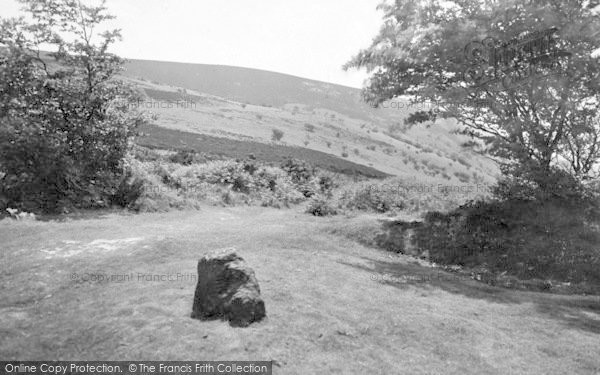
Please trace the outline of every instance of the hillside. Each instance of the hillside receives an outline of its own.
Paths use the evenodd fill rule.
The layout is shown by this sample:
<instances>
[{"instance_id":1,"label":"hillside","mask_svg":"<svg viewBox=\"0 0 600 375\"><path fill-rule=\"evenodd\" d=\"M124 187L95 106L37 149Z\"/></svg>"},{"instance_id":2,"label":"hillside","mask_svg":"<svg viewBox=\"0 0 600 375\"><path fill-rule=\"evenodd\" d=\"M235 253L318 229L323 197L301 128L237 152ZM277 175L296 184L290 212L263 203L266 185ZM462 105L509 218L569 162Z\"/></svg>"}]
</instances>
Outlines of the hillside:
<instances>
[{"instance_id":1,"label":"hillside","mask_svg":"<svg viewBox=\"0 0 600 375\"><path fill-rule=\"evenodd\" d=\"M317 108L325 108L366 120L373 120L381 116L393 117L389 114L379 113L361 100L359 90L333 84L325 83L278 73L246 68L227 66L165 62L159 61L131 60L126 65L126 75L130 77L139 77L153 81L163 83L217 96L242 103L248 103L265 106L281 107L290 103L301 103L306 106Z\"/></svg>"},{"instance_id":2,"label":"hillside","mask_svg":"<svg viewBox=\"0 0 600 375\"><path fill-rule=\"evenodd\" d=\"M497 168L491 161L461 147L469 139L454 133L456 126L448 120L405 129L402 120L410 113L405 102L397 102L384 108L375 109L360 100L360 90L276 73L233 67L134 60L127 63L123 76L142 89L146 96L140 107L156 115L155 125L167 129L233 140L272 144L273 128L282 131L284 135L277 145L287 147L299 147L325 154L374 169L383 173L411 179L417 183L436 183L448 185L490 183L497 176ZM423 109L432 108L424 104Z\"/></svg>"}]
</instances>

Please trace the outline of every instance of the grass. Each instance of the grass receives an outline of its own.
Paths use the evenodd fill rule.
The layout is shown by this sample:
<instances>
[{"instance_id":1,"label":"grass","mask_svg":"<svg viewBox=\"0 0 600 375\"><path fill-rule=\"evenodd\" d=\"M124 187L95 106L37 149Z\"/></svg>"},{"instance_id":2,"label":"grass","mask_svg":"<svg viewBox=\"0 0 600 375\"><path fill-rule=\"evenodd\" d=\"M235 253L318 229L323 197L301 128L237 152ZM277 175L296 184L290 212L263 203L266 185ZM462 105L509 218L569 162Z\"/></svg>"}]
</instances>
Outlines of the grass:
<instances>
[{"instance_id":1,"label":"grass","mask_svg":"<svg viewBox=\"0 0 600 375\"><path fill-rule=\"evenodd\" d=\"M393 255L364 246L345 236L374 219L370 216L317 218L298 211L247 207L225 208L203 207L201 211L135 215L109 214L64 221L34 222L0 221L0 236L3 240L0 267L0 357L6 360L26 359L113 360L191 360L196 359L275 360L274 373L363 374L398 373L415 374L459 373L464 374L534 374L597 373L600 369L600 302L597 297L561 296L498 289L453 276L403 256ZM267 308L267 319L246 329L236 329L221 321L200 322L189 318L195 285L193 278L197 261L206 251L234 245L256 273ZM137 275L184 275L179 281L145 281ZM117 281L89 280L89 275L133 275L132 279Z\"/></svg>"}]
</instances>

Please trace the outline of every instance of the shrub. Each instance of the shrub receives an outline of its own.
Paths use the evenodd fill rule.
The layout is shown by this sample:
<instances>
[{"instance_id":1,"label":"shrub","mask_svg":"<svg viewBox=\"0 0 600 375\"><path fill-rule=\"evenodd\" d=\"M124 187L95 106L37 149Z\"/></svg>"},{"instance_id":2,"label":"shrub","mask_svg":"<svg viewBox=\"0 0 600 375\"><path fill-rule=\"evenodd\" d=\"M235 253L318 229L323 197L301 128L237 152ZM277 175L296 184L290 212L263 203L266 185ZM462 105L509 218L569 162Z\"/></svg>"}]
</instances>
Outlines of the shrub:
<instances>
[{"instance_id":1,"label":"shrub","mask_svg":"<svg viewBox=\"0 0 600 375\"><path fill-rule=\"evenodd\" d=\"M497 274L505 272L523 279L547 279L571 282L583 282L600 283L600 256L597 245L600 241L600 234L596 218L581 213L590 211L579 205L574 205L564 202L509 200L510 201L473 202L463 206L447 214L432 212L427 215L423 226L417 232L418 247L429 250L431 259L435 262L443 264L456 264L471 267L483 265L489 272Z\"/></svg>"},{"instance_id":2,"label":"shrub","mask_svg":"<svg viewBox=\"0 0 600 375\"><path fill-rule=\"evenodd\" d=\"M136 202L143 194L144 180L139 176L134 174L134 171L129 167L125 172L121 180L121 181L111 199L111 204L126 208L130 208L134 206Z\"/></svg>"},{"instance_id":3,"label":"shrub","mask_svg":"<svg viewBox=\"0 0 600 375\"><path fill-rule=\"evenodd\" d=\"M533 201L534 200L542 202L557 200L571 204L586 202L587 207L594 207L594 201L597 201L597 195L598 189L590 185L586 185L568 173L558 169L554 169L550 171L529 173L526 175L515 175L503 178L494 188L494 194L501 200L512 200L516 199Z\"/></svg>"},{"instance_id":4,"label":"shrub","mask_svg":"<svg viewBox=\"0 0 600 375\"><path fill-rule=\"evenodd\" d=\"M463 157L458 156L456 159L457 162L468 168L472 167L471 166L471 164Z\"/></svg>"},{"instance_id":5,"label":"shrub","mask_svg":"<svg viewBox=\"0 0 600 375\"><path fill-rule=\"evenodd\" d=\"M328 194L330 194L332 190L335 186L335 183L333 179L329 176L320 176L318 180L318 185L319 183L321 193Z\"/></svg>"},{"instance_id":6,"label":"shrub","mask_svg":"<svg viewBox=\"0 0 600 375\"><path fill-rule=\"evenodd\" d=\"M302 184L307 182L311 180L315 175L315 169L308 163L304 161L297 159L287 159L281 164L281 168L289 174L292 179L294 183Z\"/></svg>"},{"instance_id":7,"label":"shrub","mask_svg":"<svg viewBox=\"0 0 600 375\"><path fill-rule=\"evenodd\" d=\"M272 140L275 141L279 141L283 138L284 134L284 132L278 129L272 129Z\"/></svg>"},{"instance_id":8,"label":"shrub","mask_svg":"<svg viewBox=\"0 0 600 375\"><path fill-rule=\"evenodd\" d=\"M114 203L138 212L165 212L173 209L198 208L198 201L191 199L179 194L180 190L167 185L163 182L167 173L171 181L176 180L168 171L168 167L157 163L145 163L135 160L131 160L128 166L128 177L122 181L121 188L117 192ZM164 176L161 176L156 172L162 172Z\"/></svg>"},{"instance_id":9,"label":"shrub","mask_svg":"<svg viewBox=\"0 0 600 375\"><path fill-rule=\"evenodd\" d=\"M397 177L379 181L348 183L343 184L344 189L336 192L340 207L351 209L381 212L411 211L420 214L430 210L444 211L453 209L469 200L488 196L480 191L474 191L451 194L438 185L418 184L413 180L407 180Z\"/></svg>"},{"instance_id":10,"label":"shrub","mask_svg":"<svg viewBox=\"0 0 600 375\"><path fill-rule=\"evenodd\" d=\"M314 132L315 130L315 126L311 124L306 123L304 126L305 130L308 132Z\"/></svg>"},{"instance_id":11,"label":"shrub","mask_svg":"<svg viewBox=\"0 0 600 375\"><path fill-rule=\"evenodd\" d=\"M243 165L243 170L249 174L252 175L260 168L254 163L252 162L244 162ZM253 157L250 158L253 159Z\"/></svg>"},{"instance_id":12,"label":"shrub","mask_svg":"<svg viewBox=\"0 0 600 375\"><path fill-rule=\"evenodd\" d=\"M190 165L196 161L196 152L193 150L178 150L178 151L170 156L169 159L171 162L180 164L185 165Z\"/></svg>"},{"instance_id":13,"label":"shrub","mask_svg":"<svg viewBox=\"0 0 600 375\"><path fill-rule=\"evenodd\" d=\"M366 185L353 192L346 202L346 207L352 209L372 211L383 213L393 210L402 210L405 206L402 197L390 190L380 186L372 185Z\"/></svg>"},{"instance_id":14,"label":"shrub","mask_svg":"<svg viewBox=\"0 0 600 375\"><path fill-rule=\"evenodd\" d=\"M239 176L234 177L233 181L231 185L231 189L234 191L244 193L249 193L250 191L250 179L246 178L246 176L241 175Z\"/></svg>"},{"instance_id":15,"label":"shrub","mask_svg":"<svg viewBox=\"0 0 600 375\"><path fill-rule=\"evenodd\" d=\"M459 179L459 181L463 183L467 183L470 182L470 176L467 174L463 172L458 171L453 174Z\"/></svg>"},{"instance_id":16,"label":"shrub","mask_svg":"<svg viewBox=\"0 0 600 375\"><path fill-rule=\"evenodd\" d=\"M328 200L322 197L312 199L307 208L306 212L311 214L315 216L326 216L337 215L337 210L330 204Z\"/></svg>"},{"instance_id":17,"label":"shrub","mask_svg":"<svg viewBox=\"0 0 600 375\"><path fill-rule=\"evenodd\" d=\"M131 155L136 159L140 161L156 161L161 159L162 158L160 154L154 150L147 148L139 146L134 146L131 151Z\"/></svg>"},{"instance_id":18,"label":"shrub","mask_svg":"<svg viewBox=\"0 0 600 375\"><path fill-rule=\"evenodd\" d=\"M242 202L246 204L257 204L278 207L299 203L305 199L304 193L301 184L293 181L291 176L284 169L263 165L252 161L216 161L177 168L170 174L176 181L175 186L180 186L181 194L187 198L204 200L214 204L222 203L224 189L233 193L228 196L229 205L233 202Z\"/></svg>"}]
</instances>

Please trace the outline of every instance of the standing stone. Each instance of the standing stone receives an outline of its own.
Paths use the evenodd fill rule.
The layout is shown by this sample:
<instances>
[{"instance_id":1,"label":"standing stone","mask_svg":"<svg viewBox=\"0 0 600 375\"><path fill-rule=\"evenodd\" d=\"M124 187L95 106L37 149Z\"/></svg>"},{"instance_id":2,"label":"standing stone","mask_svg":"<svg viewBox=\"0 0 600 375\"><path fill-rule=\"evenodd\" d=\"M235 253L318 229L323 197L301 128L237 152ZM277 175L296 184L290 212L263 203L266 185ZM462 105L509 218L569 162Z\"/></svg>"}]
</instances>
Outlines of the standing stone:
<instances>
[{"instance_id":1,"label":"standing stone","mask_svg":"<svg viewBox=\"0 0 600 375\"><path fill-rule=\"evenodd\" d=\"M266 315L264 303L260 296L260 289L253 270L249 267L241 257L236 254L235 249L229 248L214 251L201 258L198 263L198 281L195 292L193 307L192 318L204 320L221 318L229 321L232 326L246 327L253 322L261 320Z\"/></svg>"}]
</instances>

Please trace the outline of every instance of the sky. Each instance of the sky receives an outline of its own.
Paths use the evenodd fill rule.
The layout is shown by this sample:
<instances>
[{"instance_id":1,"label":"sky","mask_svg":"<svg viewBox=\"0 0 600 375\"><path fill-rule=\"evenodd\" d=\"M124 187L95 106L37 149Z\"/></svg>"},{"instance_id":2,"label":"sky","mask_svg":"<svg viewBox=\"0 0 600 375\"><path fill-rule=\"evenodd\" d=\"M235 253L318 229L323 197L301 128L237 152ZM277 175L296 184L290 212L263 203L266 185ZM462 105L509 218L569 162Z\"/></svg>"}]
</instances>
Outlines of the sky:
<instances>
[{"instance_id":1,"label":"sky","mask_svg":"<svg viewBox=\"0 0 600 375\"><path fill-rule=\"evenodd\" d=\"M381 0L140 0L107 0L107 6L110 12L117 17L113 25L122 29L123 40L115 45L112 52L126 58L237 66L267 70L353 87L361 87L367 75L364 71L343 71L341 66L361 49L368 47L380 28L383 14L375 9ZM19 16L21 5L15 0L0 0L1 17Z\"/></svg>"}]
</instances>

